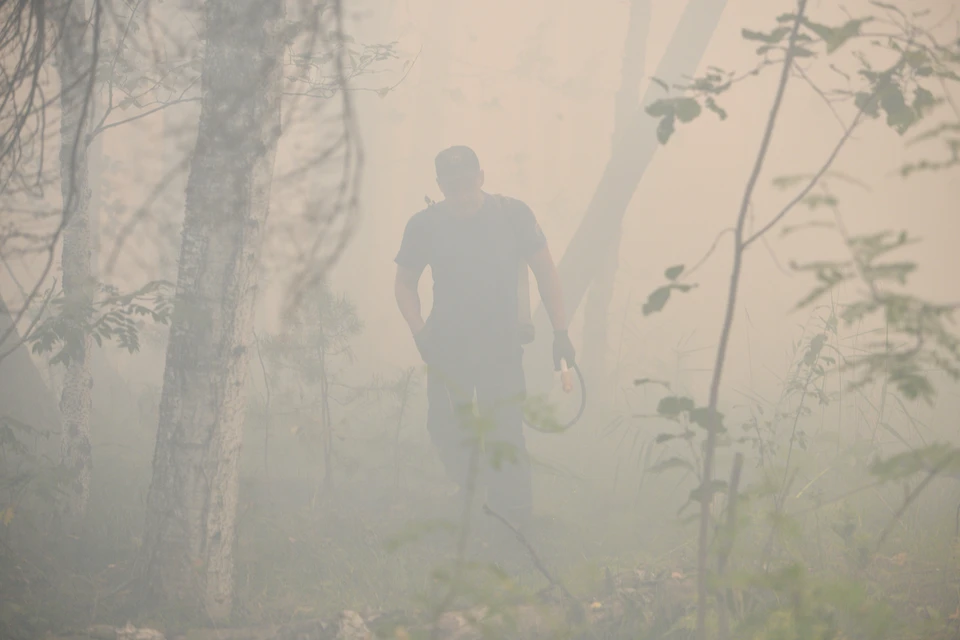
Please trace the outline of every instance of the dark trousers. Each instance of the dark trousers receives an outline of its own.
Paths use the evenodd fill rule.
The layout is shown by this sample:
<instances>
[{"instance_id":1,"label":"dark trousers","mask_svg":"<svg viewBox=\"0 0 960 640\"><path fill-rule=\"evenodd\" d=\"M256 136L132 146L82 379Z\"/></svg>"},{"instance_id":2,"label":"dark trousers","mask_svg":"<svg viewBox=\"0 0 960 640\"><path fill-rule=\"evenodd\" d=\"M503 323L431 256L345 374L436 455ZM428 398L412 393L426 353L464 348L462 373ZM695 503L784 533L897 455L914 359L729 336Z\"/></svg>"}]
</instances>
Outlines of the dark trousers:
<instances>
[{"instance_id":1,"label":"dark trousers","mask_svg":"<svg viewBox=\"0 0 960 640\"><path fill-rule=\"evenodd\" d=\"M532 480L523 431L523 403L526 391L522 362L522 349L484 349L475 345L465 353L448 351L428 368L427 392L429 405L427 427L449 477L460 485L465 494L472 469L477 499L482 500L485 488L487 501L491 508L521 526L528 521L532 511Z\"/></svg>"}]
</instances>

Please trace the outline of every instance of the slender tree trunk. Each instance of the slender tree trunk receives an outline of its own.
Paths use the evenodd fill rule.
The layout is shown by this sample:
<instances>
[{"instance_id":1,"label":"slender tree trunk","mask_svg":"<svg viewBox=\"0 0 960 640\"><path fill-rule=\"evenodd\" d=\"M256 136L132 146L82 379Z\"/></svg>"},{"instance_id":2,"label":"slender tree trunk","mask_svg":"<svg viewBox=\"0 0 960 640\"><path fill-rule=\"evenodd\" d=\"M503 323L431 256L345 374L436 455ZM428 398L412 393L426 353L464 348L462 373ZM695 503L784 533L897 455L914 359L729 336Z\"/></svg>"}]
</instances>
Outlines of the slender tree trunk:
<instances>
[{"instance_id":1,"label":"slender tree trunk","mask_svg":"<svg viewBox=\"0 0 960 640\"><path fill-rule=\"evenodd\" d=\"M768 152L794 59L796 38L806 10L806 0L798 0L794 23L788 42L778 87L753 168L746 185L735 227L733 261L725 311L710 386L707 437L704 445L700 504L700 517L698 541L698 595L697 640L707 640L708 634L706 623L709 589L707 564L709 556L711 510L712 498L714 494L713 480L717 435L720 425L717 413L721 380L734 319L743 263L744 250L754 236L745 237L746 220L751 200Z\"/></svg>"},{"instance_id":2,"label":"slender tree trunk","mask_svg":"<svg viewBox=\"0 0 960 640\"><path fill-rule=\"evenodd\" d=\"M64 524L68 530L75 530L86 511L92 465L90 426L92 394L91 350L94 342L83 326L83 316L92 303L95 291L91 260L92 242L88 210L91 197L87 151L90 125L93 114L94 49L100 28L97 9L93 22L88 21L82 0L58 0L51 5L58 30L58 40L55 57L61 83L60 172L64 227L62 235L62 287L66 303L63 307L71 329L71 338L78 342L66 367L60 404L63 425L60 463L74 475L66 487L63 508Z\"/></svg>"},{"instance_id":3,"label":"slender tree trunk","mask_svg":"<svg viewBox=\"0 0 960 640\"><path fill-rule=\"evenodd\" d=\"M594 382L592 388L600 391L616 388L608 383L607 355L609 350L608 337L610 304L614 293L616 275L619 265L619 256L622 239L622 225L618 225L608 254L604 259L591 286L584 311L583 360L582 366L587 377ZM613 144L623 135L627 123L640 104L640 85L646 69L646 44L650 21L650 0L631 0L621 73L621 85L616 97Z\"/></svg>"},{"instance_id":4,"label":"slender tree trunk","mask_svg":"<svg viewBox=\"0 0 960 640\"><path fill-rule=\"evenodd\" d=\"M201 78L201 109L197 142L188 179L175 313L170 332L151 487L148 494L144 546L144 587L155 604L179 605L184 613L201 613L217 621L229 616L233 592L233 557L241 432L258 267L280 125L283 0L208 0L206 7L206 49Z\"/></svg>"},{"instance_id":5,"label":"slender tree trunk","mask_svg":"<svg viewBox=\"0 0 960 640\"><path fill-rule=\"evenodd\" d=\"M657 120L643 112L643 106L663 95L663 89L651 84L640 105L633 109L625 124L622 135L615 142L611 150L611 156L580 225L558 264L564 292L567 318L573 318L589 286L611 251L612 243L618 240L621 221L645 170L659 146L656 136ZM656 77L669 83L679 82L695 73L726 5L727 0L690 0L656 71ZM525 367L528 372L528 386L533 393L549 387L553 379L550 340L538 340L525 352ZM541 304L534 317L537 336L552 335L548 315Z\"/></svg>"}]
</instances>

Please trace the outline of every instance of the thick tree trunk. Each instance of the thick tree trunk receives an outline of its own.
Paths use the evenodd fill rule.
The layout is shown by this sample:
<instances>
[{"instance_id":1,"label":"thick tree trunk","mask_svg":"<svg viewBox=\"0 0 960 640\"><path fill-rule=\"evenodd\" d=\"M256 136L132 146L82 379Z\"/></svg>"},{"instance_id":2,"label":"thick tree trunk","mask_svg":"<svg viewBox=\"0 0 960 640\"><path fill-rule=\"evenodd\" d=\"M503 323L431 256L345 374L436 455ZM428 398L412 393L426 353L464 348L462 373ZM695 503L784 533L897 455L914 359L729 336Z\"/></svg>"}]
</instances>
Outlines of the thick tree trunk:
<instances>
[{"instance_id":1,"label":"thick tree trunk","mask_svg":"<svg viewBox=\"0 0 960 640\"><path fill-rule=\"evenodd\" d=\"M654 84L649 87L641 103L628 117L621 137L614 141L610 158L581 223L558 265L564 292L567 317L573 318L585 294L610 252L612 244L618 240L621 222L645 170L659 146L656 136L657 120L644 112L643 107L663 95L663 89ZM680 82L695 73L726 5L726 0L690 0L656 71L656 77L668 83ZM539 339L525 353L528 388L537 394L548 388L553 380L550 340ZM542 305L537 311L534 319L537 336L552 336L548 315Z\"/></svg>"},{"instance_id":2,"label":"thick tree trunk","mask_svg":"<svg viewBox=\"0 0 960 640\"><path fill-rule=\"evenodd\" d=\"M63 506L64 524L69 531L75 529L85 512L88 499L92 462L90 439L90 422L93 382L89 356L94 343L82 324L82 315L90 306L96 291L91 262L92 240L88 210L91 196L89 184L87 149L93 106L90 75L94 72L92 38L99 38L99 26L88 22L84 3L76 0L59 0L52 4L55 23L58 28L58 41L55 53L61 83L60 168L62 207L65 224L62 235L62 287L65 299L64 313L73 318L72 339L79 341L66 367L60 404L63 425L60 463L74 475L66 487Z\"/></svg>"},{"instance_id":3,"label":"thick tree trunk","mask_svg":"<svg viewBox=\"0 0 960 640\"><path fill-rule=\"evenodd\" d=\"M582 370L593 383L592 388L601 393L616 390L616 381L609 381L607 361L609 353L608 333L609 327L609 310L615 287L615 280L619 265L619 256L622 239L622 225L618 225L615 236L595 278L590 288L584 311L583 354ZM640 85L646 70L646 44L650 21L650 0L631 0L621 71L621 85L616 97L613 144L623 135L626 124L640 104ZM606 399L594 393L593 398Z\"/></svg>"},{"instance_id":4,"label":"thick tree trunk","mask_svg":"<svg viewBox=\"0 0 960 640\"><path fill-rule=\"evenodd\" d=\"M219 621L230 613L233 587L233 556L241 431L258 262L267 214L280 120L283 0L208 0L206 7L206 55L202 68L201 110L197 142L188 179L175 313L170 332L151 487L148 493L144 551L145 587L156 603L178 605L187 613L202 605L204 615Z\"/></svg>"},{"instance_id":5,"label":"thick tree trunk","mask_svg":"<svg viewBox=\"0 0 960 640\"><path fill-rule=\"evenodd\" d=\"M179 245L178 239L182 233L188 168L186 162L195 147L200 108L198 102L187 102L161 110L162 126L161 152L163 176L173 171L161 200L162 205L159 209L158 236L154 241L158 252L157 277L172 280L176 279ZM151 9L175 35L178 46L168 48L166 63L171 67L188 64L192 58L200 55L201 47L185 43L193 40L197 31L202 35L204 30L203 0L181 0L177 4L158 5ZM199 98L200 87L195 85L185 93L184 98ZM166 98L176 97L172 92Z\"/></svg>"}]
</instances>

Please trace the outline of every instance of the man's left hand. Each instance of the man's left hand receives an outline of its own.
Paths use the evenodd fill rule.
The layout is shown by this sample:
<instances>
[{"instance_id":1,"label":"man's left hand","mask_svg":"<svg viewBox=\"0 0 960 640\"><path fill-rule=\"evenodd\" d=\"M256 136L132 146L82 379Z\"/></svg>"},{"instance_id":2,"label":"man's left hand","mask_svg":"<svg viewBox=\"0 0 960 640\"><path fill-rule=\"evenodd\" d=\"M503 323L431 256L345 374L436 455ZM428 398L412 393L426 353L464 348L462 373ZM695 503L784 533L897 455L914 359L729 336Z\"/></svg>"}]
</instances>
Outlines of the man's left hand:
<instances>
[{"instance_id":1,"label":"man's left hand","mask_svg":"<svg viewBox=\"0 0 960 640\"><path fill-rule=\"evenodd\" d=\"M564 330L554 332L553 353L555 371L561 371L561 360L565 360L568 367L573 367L575 364L575 350L569 338L568 332Z\"/></svg>"}]
</instances>

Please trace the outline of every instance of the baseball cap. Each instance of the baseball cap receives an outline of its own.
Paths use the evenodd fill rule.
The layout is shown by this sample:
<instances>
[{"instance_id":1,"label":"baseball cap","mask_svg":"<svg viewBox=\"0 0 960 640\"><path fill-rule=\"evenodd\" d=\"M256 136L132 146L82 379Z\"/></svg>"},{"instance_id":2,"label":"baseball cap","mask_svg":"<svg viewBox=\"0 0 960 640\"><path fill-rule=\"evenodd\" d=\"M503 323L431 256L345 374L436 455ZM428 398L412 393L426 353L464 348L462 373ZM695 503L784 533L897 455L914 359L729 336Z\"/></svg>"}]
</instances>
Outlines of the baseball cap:
<instances>
[{"instance_id":1,"label":"baseball cap","mask_svg":"<svg viewBox=\"0 0 960 640\"><path fill-rule=\"evenodd\" d=\"M435 162L437 177L441 180L478 172L480 168L478 157L472 149L463 145L458 145L447 148L436 155Z\"/></svg>"}]
</instances>

